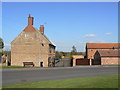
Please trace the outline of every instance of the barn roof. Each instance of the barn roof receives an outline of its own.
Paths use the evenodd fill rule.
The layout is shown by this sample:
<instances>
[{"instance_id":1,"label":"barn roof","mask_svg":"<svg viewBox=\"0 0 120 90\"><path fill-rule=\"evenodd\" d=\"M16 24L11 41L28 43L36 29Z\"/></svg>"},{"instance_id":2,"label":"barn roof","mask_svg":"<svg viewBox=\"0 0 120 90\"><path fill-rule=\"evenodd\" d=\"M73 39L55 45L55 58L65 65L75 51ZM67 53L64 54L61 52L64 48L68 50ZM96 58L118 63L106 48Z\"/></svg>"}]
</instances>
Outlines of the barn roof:
<instances>
[{"instance_id":1,"label":"barn roof","mask_svg":"<svg viewBox=\"0 0 120 90\"><path fill-rule=\"evenodd\" d=\"M86 49L87 48L91 49L89 48L94 49L102 49L105 48L103 49L112 48L110 49L116 48L120 48L120 43L87 43L86 45Z\"/></svg>"},{"instance_id":2,"label":"barn roof","mask_svg":"<svg viewBox=\"0 0 120 90\"><path fill-rule=\"evenodd\" d=\"M120 57L120 50L100 50L96 51L99 52L100 56L103 57Z\"/></svg>"}]
</instances>

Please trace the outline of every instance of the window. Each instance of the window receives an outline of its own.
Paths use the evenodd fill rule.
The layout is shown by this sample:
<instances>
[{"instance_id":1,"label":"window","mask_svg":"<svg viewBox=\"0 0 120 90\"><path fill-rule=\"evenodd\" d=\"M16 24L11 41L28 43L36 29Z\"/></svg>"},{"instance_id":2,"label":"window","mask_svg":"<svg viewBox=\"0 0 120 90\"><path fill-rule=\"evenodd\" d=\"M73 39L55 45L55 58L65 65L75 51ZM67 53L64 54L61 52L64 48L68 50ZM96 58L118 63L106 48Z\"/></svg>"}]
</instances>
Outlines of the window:
<instances>
[{"instance_id":1,"label":"window","mask_svg":"<svg viewBox=\"0 0 120 90\"><path fill-rule=\"evenodd\" d=\"M44 46L43 42L41 45Z\"/></svg>"},{"instance_id":2,"label":"window","mask_svg":"<svg viewBox=\"0 0 120 90\"><path fill-rule=\"evenodd\" d=\"M25 37L28 37L30 35L26 34L25 33Z\"/></svg>"},{"instance_id":3,"label":"window","mask_svg":"<svg viewBox=\"0 0 120 90\"><path fill-rule=\"evenodd\" d=\"M52 50L50 48L49 53L52 53Z\"/></svg>"}]
</instances>

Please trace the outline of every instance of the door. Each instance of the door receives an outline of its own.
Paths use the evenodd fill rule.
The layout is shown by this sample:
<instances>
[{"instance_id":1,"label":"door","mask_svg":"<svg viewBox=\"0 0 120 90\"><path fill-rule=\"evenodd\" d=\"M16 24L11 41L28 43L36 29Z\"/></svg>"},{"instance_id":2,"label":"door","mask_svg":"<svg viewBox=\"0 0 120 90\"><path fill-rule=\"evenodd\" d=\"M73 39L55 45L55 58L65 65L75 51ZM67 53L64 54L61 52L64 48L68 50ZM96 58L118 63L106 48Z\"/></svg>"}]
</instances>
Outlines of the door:
<instances>
[{"instance_id":1,"label":"door","mask_svg":"<svg viewBox=\"0 0 120 90\"><path fill-rule=\"evenodd\" d=\"M43 62L40 62L40 67L43 67Z\"/></svg>"}]
</instances>

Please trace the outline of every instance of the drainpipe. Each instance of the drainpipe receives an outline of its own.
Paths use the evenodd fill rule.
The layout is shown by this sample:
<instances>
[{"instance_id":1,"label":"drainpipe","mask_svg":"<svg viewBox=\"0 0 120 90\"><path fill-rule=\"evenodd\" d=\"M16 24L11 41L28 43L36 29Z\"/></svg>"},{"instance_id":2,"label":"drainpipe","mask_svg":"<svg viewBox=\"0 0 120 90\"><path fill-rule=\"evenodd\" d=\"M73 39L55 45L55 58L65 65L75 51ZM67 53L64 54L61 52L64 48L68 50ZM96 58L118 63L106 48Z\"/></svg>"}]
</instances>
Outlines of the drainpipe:
<instances>
[{"instance_id":1,"label":"drainpipe","mask_svg":"<svg viewBox=\"0 0 120 90\"><path fill-rule=\"evenodd\" d=\"M6 66L8 66L8 54L7 52L6 62Z\"/></svg>"}]
</instances>

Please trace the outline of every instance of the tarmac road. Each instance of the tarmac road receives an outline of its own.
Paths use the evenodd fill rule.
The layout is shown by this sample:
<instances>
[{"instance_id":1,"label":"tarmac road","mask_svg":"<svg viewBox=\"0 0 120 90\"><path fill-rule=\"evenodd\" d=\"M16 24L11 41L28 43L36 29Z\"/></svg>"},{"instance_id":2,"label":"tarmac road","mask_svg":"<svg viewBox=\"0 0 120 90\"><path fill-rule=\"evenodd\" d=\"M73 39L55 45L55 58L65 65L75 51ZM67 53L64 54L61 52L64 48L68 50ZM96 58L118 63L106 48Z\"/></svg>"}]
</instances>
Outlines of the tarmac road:
<instances>
[{"instance_id":1,"label":"tarmac road","mask_svg":"<svg viewBox=\"0 0 120 90\"><path fill-rule=\"evenodd\" d=\"M6 85L14 84L19 83L34 81L38 81L53 80L67 79L70 78L78 78L82 77L95 76L103 75L112 74L117 74L118 72L118 67L73 67L75 68L71 67L67 67L69 68L41 68L43 69L39 68L30 68L24 69L26 68L22 69L3 69L2 72L2 84L3 86Z\"/></svg>"}]
</instances>

